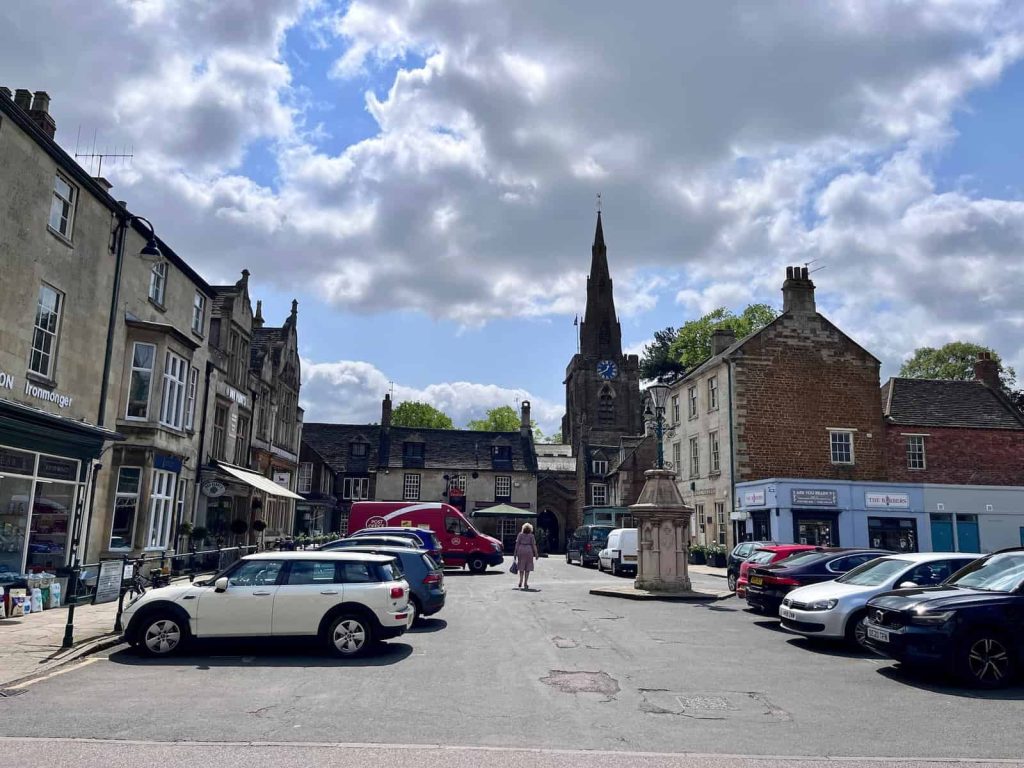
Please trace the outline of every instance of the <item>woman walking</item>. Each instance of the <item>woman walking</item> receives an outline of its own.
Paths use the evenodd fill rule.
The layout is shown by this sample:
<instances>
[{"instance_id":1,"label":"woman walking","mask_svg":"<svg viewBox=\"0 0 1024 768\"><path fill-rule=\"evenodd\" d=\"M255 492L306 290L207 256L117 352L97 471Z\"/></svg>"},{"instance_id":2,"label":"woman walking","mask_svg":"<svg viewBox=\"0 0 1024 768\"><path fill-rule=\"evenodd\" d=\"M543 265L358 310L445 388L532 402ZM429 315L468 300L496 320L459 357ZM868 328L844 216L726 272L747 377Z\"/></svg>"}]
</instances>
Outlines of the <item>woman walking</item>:
<instances>
[{"instance_id":1,"label":"woman walking","mask_svg":"<svg viewBox=\"0 0 1024 768\"><path fill-rule=\"evenodd\" d=\"M519 581L518 589L528 590L529 575L534 569L534 561L538 554L537 542L533 533L533 526L527 523L522 526L521 531L516 540L514 554L518 569Z\"/></svg>"}]
</instances>

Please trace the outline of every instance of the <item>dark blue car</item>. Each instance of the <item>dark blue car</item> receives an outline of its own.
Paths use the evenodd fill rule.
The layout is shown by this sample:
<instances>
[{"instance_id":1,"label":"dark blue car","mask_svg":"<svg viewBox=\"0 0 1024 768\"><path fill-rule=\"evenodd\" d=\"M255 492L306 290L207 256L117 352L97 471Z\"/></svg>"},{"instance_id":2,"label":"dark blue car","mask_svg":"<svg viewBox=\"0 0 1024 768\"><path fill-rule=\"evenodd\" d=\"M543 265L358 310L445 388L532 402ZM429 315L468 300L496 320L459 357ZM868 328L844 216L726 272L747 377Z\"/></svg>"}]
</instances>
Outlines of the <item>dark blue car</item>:
<instances>
[{"instance_id":1,"label":"dark blue car","mask_svg":"<svg viewBox=\"0 0 1024 768\"><path fill-rule=\"evenodd\" d=\"M364 536L395 535L411 537L415 536L421 543L422 548L429 552L436 561L441 562L442 549L440 540L431 530L413 527L403 527L389 526L391 527L365 528L348 535L350 539Z\"/></svg>"},{"instance_id":2,"label":"dark blue car","mask_svg":"<svg viewBox=\"0 0 1024 768\"><path fill-rule=\"evenodd\" d=\"M399 562L411 592L409 605L410 625L421 618L435 614L444 607L446 596L443 571L438 563L424 549L413 549L400 546L367 546L349 546L344 550L359 552L394 556ZM353 542L353 538L344 541Z\"/></svg>"},{"instance_id":3,"label":"dark blue car","mask_svg":"<svg viewBox=\"0 0 1024 768\"><path fill-rule=\"evenodd\" d=\"M963 681L980 687L993 688L1006 685L1020 672L1024 663L1024 547L997 552L975 561L936 587L898 590L880 595L867 603L866 645L880 654L911 666L927 666L953 672Z\"/></svg>"}]
</instances>

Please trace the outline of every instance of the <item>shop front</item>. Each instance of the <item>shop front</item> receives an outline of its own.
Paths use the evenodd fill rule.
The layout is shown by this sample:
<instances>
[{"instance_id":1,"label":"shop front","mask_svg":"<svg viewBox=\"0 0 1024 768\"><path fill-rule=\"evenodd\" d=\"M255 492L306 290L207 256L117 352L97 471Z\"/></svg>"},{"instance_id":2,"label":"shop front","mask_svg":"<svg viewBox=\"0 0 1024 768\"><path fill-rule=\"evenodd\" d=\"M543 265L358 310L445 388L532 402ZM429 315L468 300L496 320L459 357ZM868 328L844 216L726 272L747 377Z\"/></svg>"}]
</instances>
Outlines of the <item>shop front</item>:
<instances>
[{"instance_id":1,"label":"shop front","mask_svg":"<svg viewBox=\"0 0 1024 768\"><path fill-rule=\"evenodd\" d=\"M302 497L275 481L249 469L224 462L215 462L202 469L196 526L204 529L209 539L218 542L233 542L244 536L254 542L260 539L277 538L281 515L280 508L287 508L294 500L303 501ZM258 532L253 525L258 519L267 526ZM244 532L240 523L245 523Z\"/></svg>"}]
</instances>

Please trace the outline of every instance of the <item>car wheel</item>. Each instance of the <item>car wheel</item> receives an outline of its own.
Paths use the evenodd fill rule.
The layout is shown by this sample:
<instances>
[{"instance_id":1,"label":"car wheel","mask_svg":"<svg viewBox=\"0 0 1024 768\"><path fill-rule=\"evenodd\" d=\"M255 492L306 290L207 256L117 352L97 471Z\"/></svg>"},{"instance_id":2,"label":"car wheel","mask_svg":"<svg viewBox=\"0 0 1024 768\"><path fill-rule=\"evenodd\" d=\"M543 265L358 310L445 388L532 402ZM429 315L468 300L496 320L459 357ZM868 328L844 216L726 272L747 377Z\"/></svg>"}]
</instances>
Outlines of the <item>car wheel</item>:
<instances>
[{"instance_id":1,"label":"car wheel","mask_svg":"<svg viewBox=\"0 0 1024 768\"><path fill-rule=\"evenodd\" d=\"M327 635L329 649L336 655L343 657L354 657L363 653L372 645L373 635L369 622L362 616L355 614L345 614L338 617L330 624Z\"/></svg>"},{"instance_id":2,"label":"car wheel","mask_svg":"<svg viewBox=\"0 0 1024 768\"><path fill-rule=\"evenodd\" d=\"M865 618L866 620L866 611L858 611L851 615L847 622L845 632L846 642L853 648L862 650L866 649L867 632Z\"/></svg>"},{"instance_id":3,"label":"car wheel","mask_svg":"<svg viewBox=\"0 0 1024 768\"><path fill-rule=\"evenodd\" d=\"M727 586L729 591L735 592L737 587L737 575L734 573L729 573L727 577Z\"/></svg>"},{"instance_id":4,"label":"car wheel","mask_svg":"<svg viewBox=\"0 0 1024 768\"><path fill-rule=\"evenodd\" d=\"M142 623L138 638L137 648L147 656L156 657L164 657L172 655L180 650L188 640L189 628L178 616L168 613L161 613L153 614Z\"/></svg>"},{"instance_id":5,"label":"car wheel","mask_svg":"<svg viewBox=\"0 0 1024 768\"><path fill-rule=\"evenodd\" d=\"M567 550L565 557L566 563L569 564L572 562L569 554Z\"/></svg>"},{"instance_id":6,"label":"car wheel","mask_svg":"<svg viewBox=\"0 0 1024 768\"><path fill-rule=\"evenodd\" d=\"M1010 645L1002 635L993 631L982 631L969 636L958 652L958 674L965 682L982 688L997 688L1006 685L1012 677L1014 670L1014 664Z\"/></svg>"},{"instance_id":7,"label":"car wheel","mask_svg":"<svg viewBox=\"0 0 1024 768\"><path fill-rule=\"evenodd\" d=\"M472 556L468 563L469 570L473 573L483 573L486 569L487 563L480 555Z\"/></svg>"},{"instance_id":8,"label":"car wheel","mask_svg":"<svg viewBox=\"0 0 1024 768\"><path fill-rule=\"evenodd\" d=\"M621 575L621 567L618 561L612 561L611 567L611 571L612 575L617 577Z\"/></svg>"},{"instance_id":9,"label":"car wheel","mask_svg":"<svg viewBox=\"0 0 1024 768\"><path fill-rule=\"evenodd\" d=\"M408 627L411 628L421 619L422 612L419 608L418 602L415 598L411 598L408 604L407 611L409 615L408 620Z\"/></svg>"}]
</instances>

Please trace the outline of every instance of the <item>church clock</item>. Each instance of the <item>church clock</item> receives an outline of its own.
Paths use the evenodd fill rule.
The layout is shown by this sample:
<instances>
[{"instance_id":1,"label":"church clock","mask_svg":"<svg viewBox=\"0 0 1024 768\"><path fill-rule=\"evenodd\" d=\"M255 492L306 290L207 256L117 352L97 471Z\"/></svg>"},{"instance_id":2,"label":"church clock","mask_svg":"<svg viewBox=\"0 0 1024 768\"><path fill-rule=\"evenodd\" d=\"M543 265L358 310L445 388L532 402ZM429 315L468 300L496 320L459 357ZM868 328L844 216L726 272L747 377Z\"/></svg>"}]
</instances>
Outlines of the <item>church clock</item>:
<instances>
[{"instance_id":1,"label":"church clock","mask_svg":"<svg viewBox=\"0 0 1024 768\"><path fill-rule=\"evenodd\" d=\"M603 379L608 380L615 378L618 374L618 367L613 360L603 360L598 362L596 368L597 372Z\"/></svg>"}]
</instances>

